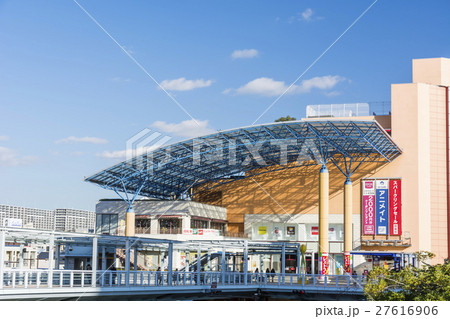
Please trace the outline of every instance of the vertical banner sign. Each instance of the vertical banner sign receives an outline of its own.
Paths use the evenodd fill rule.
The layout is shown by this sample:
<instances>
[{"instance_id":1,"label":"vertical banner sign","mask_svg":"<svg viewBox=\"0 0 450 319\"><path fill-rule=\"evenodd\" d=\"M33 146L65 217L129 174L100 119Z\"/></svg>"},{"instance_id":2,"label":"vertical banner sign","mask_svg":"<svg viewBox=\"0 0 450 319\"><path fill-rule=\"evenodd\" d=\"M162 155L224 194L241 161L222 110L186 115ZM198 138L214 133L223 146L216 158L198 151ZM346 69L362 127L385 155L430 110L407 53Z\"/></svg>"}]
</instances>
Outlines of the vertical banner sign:
<instances>
[{"instance_id":1,"label":"vertical banner sign","mask_svg":"<svg viewBox=\"0 0 450 319\"><path fill-rule=\"evenodd\" d=\"M376 183L376 235L388 235L388 228L389 208L388 204L389 184L389 180L377 180Z\"/></svg>"},{"instance_id":2,"label":"vertical banner sign","mask_svg":"<svg viewBox=\"0 0 450 319\"><path fill-rule=\"evenodd\" d=\"M397 179L393 179L389 181L389 206L390 210L389 215L389 225L390 235L397 236L402 235L401 216L401 180Z\"/></svg>"},{"instance_id":3,"label":"vertical banner sign","mask_svg":"<svg viewBox=\"0 0 450 319\"><path fill-rule=\"evenodd\" d=\"M349 252L345 252L344 255L344 272L347 273L351 274L351 256Z\"/></svg>"},{"instance_id":4,"label":"vertical banner sign","mask_svg":"<svg viewBox=\"0 0 450 319\"><path fill-rule=\"evenodd\" d=\"M320 274L323 275L328 275L329 273L329 266L328 253L326 252L322 252L324 253L319 253L319 259L320 265L319 263L320 269Z\"/></svg>"},{"instance_id":5,"label":"vertical banner sign","mask_svg":"<svg viewBox=\"0 0 450 319\"><path fill-rule=\"evenodd\" d=\"M362 207L363 211L363 235L375 235L375 181L363 181L363 203Z\"/></svg>"}]
</instances>

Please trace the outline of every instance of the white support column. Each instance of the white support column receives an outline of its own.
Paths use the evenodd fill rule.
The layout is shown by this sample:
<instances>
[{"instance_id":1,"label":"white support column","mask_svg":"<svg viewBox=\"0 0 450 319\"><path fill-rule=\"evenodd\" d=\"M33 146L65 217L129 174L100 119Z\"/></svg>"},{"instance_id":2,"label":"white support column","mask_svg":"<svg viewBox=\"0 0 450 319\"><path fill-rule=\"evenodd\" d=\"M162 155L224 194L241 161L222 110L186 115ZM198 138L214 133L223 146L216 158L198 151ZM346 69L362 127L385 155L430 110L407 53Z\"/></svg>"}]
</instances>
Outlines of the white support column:
<instances>
[{"instance_id":1,"label":"white support column","mask_svg":"<svg viewBox=\"0 0 450 319\"><path fill-rule=\"evenodd\" d=\"M55 269L58 270L60 269L60 248L61 250L60 244L58 244L56 245L55 256Z\"/></svg>"},{"instance_id":2,"label":"white support column","mask_svg":"<svg viewBox=\"0 0 450 319\"><path fill-rule=\"evenodd\" d=\"M91 260L92 268L91 283L92 287L96 287L97 275L97 271L98 265L97 260L98 262L98 238L96 237L93 238L92 249L92 256Z\"/></svg>"},{"instance_id":3,"label":"white support column","mask_svg":"<svg viewBox=\"0 0 450 319\"><path fill-rule=\"evenodd\" d=\"M168 284L171 285L172 285L173 273L173 242L169 243L168 252Z\"/></svg>"},{"instance_id":4,"label":"white support column","mask_svg":"<svg viewBox=\"0 0 450 319\"><path fill-rule=\"evenodd\" d=\"M23 258L24 253L23 252L24 248L24 244L22 244L24 243L20 244L19 258L19 262L18 269L23 269L23 264L24 258Z\"/></svg>"},{"instance_id":5,"label":"white support column","mask_svg":"<svg viewBox=\"0 0 450 319\"><path fill-rule=\"evenodd\" d=\"M53 271L54 253L54 234L52 234L50 235L49 248L49 259L48 257L49 265L48 283L48 287L51 288L53 285Z\"/></svg>"},{"instance_id":6,"label":"white support column","mask_svg":"<svg viewBox=\"0 0 450 319\"><path fill-rule=\"evenodd\" d=\"M281 259L281 266L282 282L284 285L285 281L285 250L285 245L283 242L282 246Z\"/></svg>"},{"instance_id":7,"label":"white support column","mask_svg":"<svg viewBox=\"0 0 450 319\"><path fill-rule=\"evenodd\" d=\"M104 245L102 248L102 264L101 268L103 271L106 270L107 266L106 253L106 248Z\"/></svg>"},{"instance_id":8,"label":"white support column","mask_svg":"<svg viewBox=\"0 0 450 319\"><path fill-rule=\"evenodd\" d=\"M212 271L212 265L211 256L211 252L212 251L208 250L208 271L212 272L210 271Z\"/></svg>"},{"instance_id":9,"label":"white support column","mask_svg":"<svg viewBox=\"0 0 450 319\"><path fill-rule=\"evenodd\" d=\"M243 258L244 256L243 264L244 270L243 268L244 274L244 285L247 285L248 281L248 242L246 241L244 241L244 245Z\"/></svg>"},{"instance_id":10,"label":"white support column","mask_svg":"<svg viewBox=\"0 0 450 319\"><path fill-rule=\"evenodd\" d=\"M5 244L5 239L6 235L4 231L0 231L0 289L4 288L3 287L4 262Z\"/></svg>"},{"instance_id":11,"label":"white support column","mask_svg":"<svg viewBox=\"0 0 450 319\"><path fill-rule=\"evenodd\" d=\"M324 275L328 275L329 270L329 266L328 264L329 260L328 256L329 250L329 242L328 238L329 226L329 221L328 217L329 213L329 173L325 165L323 165L320 171L319 176L319 247L318 251L319 253L318 257L319 267L319 274Z\"/></svg>"},{"instance_id":12,"label":"white support column","mask_svg":"<svg viewBox=\"0 0 450 319\"><path fill-rule=\"evenodd\" d=\"M130 272L130 240L128 239L126 239L125 250L125 267L126 275L125 273L126 282L126 286L129 286Z\"/></svg>"},{"instance_id":13,"label":"white support column","mask_svg":"<svg viewBox=\"0 0 450 319\"><path fill-rule=\"evenodd\" d=\"M190 254L188 250L185 254L186 254L185 265L186 263L185 267L185 271L189 272L190 270Z\"/></svg>"},{"instance_id":14,"label":"white support column","mask_svg":"<svg viewBox=\"0 0 450 319\"><path fill-rule=\"evenodd\" d=\"M199 245L197 249L197 270L196 268L197 276L197 285L200 285L200 279L201 263L201 246Z\"/></svg>"},{"instance_id":15,"label":"white support column","mask_svg":"<svg viewBox=\"0 0 450 319\"><path fill-rule=\"evenodd\" d=\"M225 247L223 247L222 251L221 264L222 280L222 284L226 283L225 282L226 260L225 261L226 257Z\"/></svg>"},{"instance_id":16,"label":"white support column","mask_svg":"<svg viewBox=\"0 0 450 319\"><path fill-rule=\"evenodd\" d=\"M300 247L300 243L299 246L297 250L297 274L301 274L301 258Z\"/></svg>"},{"instance_id":17,"label":"white support column","mask_svg":"<svg viewBox=\"0 0 450 319\"><path fill-rule=\"evenodd\" d=\"M313 251L311 255L311 274L315 274L315 252Z\"/></svg>"}]
</instances>

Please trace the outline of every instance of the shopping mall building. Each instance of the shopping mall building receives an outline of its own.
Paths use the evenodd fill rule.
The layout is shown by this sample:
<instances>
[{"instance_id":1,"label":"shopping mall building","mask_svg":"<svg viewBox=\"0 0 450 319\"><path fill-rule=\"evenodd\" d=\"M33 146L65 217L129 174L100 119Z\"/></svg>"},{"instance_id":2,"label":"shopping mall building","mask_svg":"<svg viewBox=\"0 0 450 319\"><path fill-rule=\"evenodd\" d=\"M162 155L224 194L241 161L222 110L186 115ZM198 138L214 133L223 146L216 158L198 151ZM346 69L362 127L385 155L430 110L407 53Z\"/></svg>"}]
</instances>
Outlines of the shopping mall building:
<instances>
[{"instance_id":1,"label":"shopping mall building","mask_svg":"<svg viewBox=\"0 0 450 319\"><path fill-rule=\"evenodd\" d=\"M97 206L97 222L105 213L110 215L101 226L121 230L126 235L181 235L183 240L201 238L203 232L227 241L226 234L242 234L250 240L300 242L307 246L308 271L333 273L361 271L375 265L400 266L415 263L410 252L429 251L435 254L434 263L442 263L449 255L449 168L449 108L450 58L413 59L412 83L392 84L390 110L373 113L370 103L307 106L307 117L299 121L275 123L239 128L176 143L130 159L89 177L85 180L117 192L124 201L102 201ZM249 267L270 267L274 264L271 256L265 259L249 263ZM171 209L170 203L191 202L180 209ZM153 199L147 203L135 200L138 195ZM164 200L164 209L156 207ZM213 225L217 232L207 232Z\"/></svg>"}]
</instances>

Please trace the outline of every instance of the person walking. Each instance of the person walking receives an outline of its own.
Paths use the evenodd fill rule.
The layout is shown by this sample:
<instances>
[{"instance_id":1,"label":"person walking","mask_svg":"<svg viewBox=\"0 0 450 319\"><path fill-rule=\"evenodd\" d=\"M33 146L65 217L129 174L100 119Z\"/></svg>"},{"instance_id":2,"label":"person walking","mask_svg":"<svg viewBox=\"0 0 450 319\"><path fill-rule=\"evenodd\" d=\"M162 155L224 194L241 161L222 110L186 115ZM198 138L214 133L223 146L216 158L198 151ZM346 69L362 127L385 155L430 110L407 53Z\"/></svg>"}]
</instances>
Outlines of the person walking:
<instances>
[{"instance_id":1,"label":"person walking","mask_svg":"<svg viewBox=\"0 0 450 319\"><path fill-rule=\"evenodd\" d=\"M267 282L270 281L271 276L270 278L270 271L268 267L265 272L266 272L266 280Z\"/></svg>"},{"instance_id":2,"label":"person walking","mask_svg":"<svg viewBox=\"0 0 450 319\"><path fill-rule=\"evenodd\" d=\"M157 285L161 285L162 283L162 276L163 276L161 272L161 267L158 267L157 270Z\"/></svg>"},{"instance_id":3,"label":"person walking","mask_svg":"<svg viewBox=\"0 0 450 319\"><path fill-rule=\"evenodd\" d=\"M273 267L271 271L272 282L274 282L275 273L275 269Z\"/></svg>"}]
</instances>

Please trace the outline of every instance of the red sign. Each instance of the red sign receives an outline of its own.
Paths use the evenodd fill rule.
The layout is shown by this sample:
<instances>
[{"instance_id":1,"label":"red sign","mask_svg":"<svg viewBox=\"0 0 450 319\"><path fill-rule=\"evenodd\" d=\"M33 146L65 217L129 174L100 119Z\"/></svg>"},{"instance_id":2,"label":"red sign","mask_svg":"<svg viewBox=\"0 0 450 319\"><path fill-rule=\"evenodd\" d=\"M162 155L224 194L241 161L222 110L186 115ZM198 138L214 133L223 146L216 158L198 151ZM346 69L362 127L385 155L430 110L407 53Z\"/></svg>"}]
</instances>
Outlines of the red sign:
<instances>
[{"instance_id":1,"label":"red sign","mask_svg":"<svg viewBox=\"0 0 450 319\"><path fill-rule=\"evenodd\" d=\"M344 272L347 273L351 273L351 256L349 252L345 252L344 255Z\"/></svg>"},{"instance_id":2,"label":"red sign","mask_svg":"<svg viewBox=\"0 0 450 319\"><path fill-rule=\"evenodd\" d=\"M316 236L319 234L319 227L317 226L312 226L311 229L311 235Z\"/></svg>"},{"instance_id":3,"label":"red sign","mask_svg":"<svg viewBox=\"0 0 450 319\"><path fill-rule=\"evenodd\" d=\"M320 253L319 255L321 262L321 275L328 275L329 273L329 266L328 253L327 253L323 252L325 253Z\"/></svg>"},{"instance_id":4,"label":"red sign","mask_svg":"<svg viewBox=\"0 0 450 319\"><path fill-rule=\"evenodd\" d=\"M402 235L401 212L401 180L397 179L398 180L391 179L389 182L389 205L390 209L389 214L389 225L390 235L397 236Z\"/></svg>"}]
</instances>

